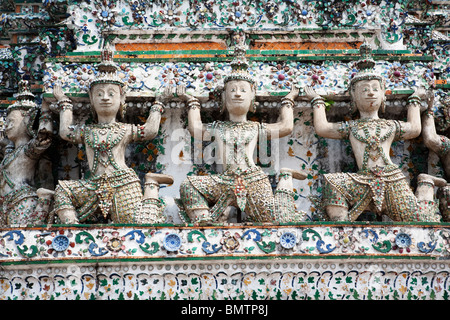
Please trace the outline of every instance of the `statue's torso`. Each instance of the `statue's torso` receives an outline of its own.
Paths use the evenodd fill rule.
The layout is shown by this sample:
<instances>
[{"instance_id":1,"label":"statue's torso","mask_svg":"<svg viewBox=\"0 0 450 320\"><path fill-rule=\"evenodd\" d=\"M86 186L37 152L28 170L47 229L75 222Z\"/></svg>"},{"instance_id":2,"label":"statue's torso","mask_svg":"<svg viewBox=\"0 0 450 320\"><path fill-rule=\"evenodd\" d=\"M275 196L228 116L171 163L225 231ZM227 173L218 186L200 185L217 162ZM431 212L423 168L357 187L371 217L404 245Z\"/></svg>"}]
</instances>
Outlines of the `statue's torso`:
<instances>
[{"instance_id":1,"label":"statue's torso","mask_svg":"<svg viewBox=\"0 0 450 320\"><path fill-rule=\"evenodd\" d=\"M382 119L365 121L358 120L349 122L349 138L358 167L361 170L370 169L377 166L382 167L393 165L393 163L390 157L390 151L391 145L395 138L397 129L395 122Z\"/></svg>"},{"instance_id":2,"label":"statue's torso","mask_svg":"<svg viewBox=\"0 0 450 320\"><path fill-rule=\"evenodd\" d=\"M222 164L225 171L245 170L256 166L253 160L253 155L258 139L258 135L260 128L259 123L250 121L244 122L218 121L211 124L208 129L212 137L215 136L215 141L217 146L216 163Z\"/></svg>"},{"instance_id":3,"label":"statue's torso","mask_svg":"<svg viewBox=\"0 0 450 320\"><path fill-rule=\"evenodd\" d=\"M131 126L123 123L117 123L107 126L93 125L85 126L84 131L84 139L86 147L86 152L87 158L91 172L96 176L122 169L129 169L125 162L125 153L129 138L131 134Z\"/></svg>"}]
</instances>

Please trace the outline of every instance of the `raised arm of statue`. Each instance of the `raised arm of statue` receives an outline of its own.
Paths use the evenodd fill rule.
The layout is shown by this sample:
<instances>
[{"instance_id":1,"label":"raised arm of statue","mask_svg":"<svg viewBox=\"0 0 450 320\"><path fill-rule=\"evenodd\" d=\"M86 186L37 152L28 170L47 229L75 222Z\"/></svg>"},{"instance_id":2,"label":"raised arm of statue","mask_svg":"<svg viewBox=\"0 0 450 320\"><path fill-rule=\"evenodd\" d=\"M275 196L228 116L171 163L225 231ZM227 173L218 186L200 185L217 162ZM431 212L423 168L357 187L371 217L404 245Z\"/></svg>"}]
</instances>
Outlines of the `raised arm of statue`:
<instances>
[{"instance_id":1,"label":"raised arm of statue","mask_svg":"<svg viewBox=\"0 0 450 320\"><path fill-rule=\"evenodd\" d=\"M186 93L186 88L183 86L177 86L176 91L176 96L180 99L185 102L188 109L188 129L192 137L198 140L210 140L211 138L207 133L206 127L207 128L206 124L202 123L200 111L200 104L199 100L195 97Z\"/></svg>"},{"instance_id":2,"label":"raised arm of statue","mask_svg":"<svg viewBox=\"0 0 450 320\"><path fill-rule=\"evenodd\" d=\"M49 108L49 103L46 101L42 101L41 112L39 119L39 127L37 133L36 144L38 148L42 148L43 150L47 149L50 145L52 140L51 137L52 137L53 125L52 119L51 112Z\"/></svg>"},{"instance_id":3,"label":"raised arm of statue","mask_svg":"<svg viewBox=\"0 0 450 320\"><path fill-rule=\"evenodd\" d=\"M139 127L139 135L138 133L139 140L152 140L158 133L161 119L161 115L164 110L164 103L169 97L170 90L166 89L161 96L156 97L155 101L150 109L150 112L145 124ZM122 102L125 103L125 101Z\"/></svg>"},{"instance_id":4,"label":"raised arm of statue","mask_svg":"<svg viewBox=\"0 0 450 320\"><path fill-rule=\"evenodd\" d=\"M60 117L59 133L61 138L67 141L74 143L81 143L81 134L74 128L73 123L73 105L70 99L63 93L62 88L59 84L55 84L53 91L53 94L57 101L58 107L59 107Z\"/></svg>"},{"instance_id":5,"label":"raised arm of statue","mask_svg":"<svg viewBox=\"0 0 450 320\"><path fill-rule=\"evenodd\" d=\"M275 123L266 124L266 131L268 138L276 137L280 138L288 135L292 133L294 122L293 110L294 104L294 100L298 97L299 91L298 87L293 86L291 90L282 100L282 104L279 117L279 121Z\"/></svg>"},{"instance_id":6,"label":"raised arm of statue","mask_svg":"<svg viewBox=\"0 0 450 320\"><path fill-rule=\"evenodd\" d=\"M315 130L318 135L325 138L336 139L343 139L341 130L342 126L342 123L334 123L328 122L326 114L325 106L325 102L323 98L314 91L311 87L307 86L305 89L306 97L310 100L313 110L313 120Z\"/></svg>"},{"instance_id":7,"label":"raised arm of statue","mask_svg":"<svg viewBox=\"0 0 450 320\"><path fill-rule=\"evenodd\" d=\"M415 138L419 136L421 131L420 106L420 102L422 98L426 96L426 92L423 88L419 88L408 98L407 111L407 122L400 122L402 131L401 138L406 140Z\"/></svg>"},{"instance_id":8,"label":"raised arm of statue","mask_svg":"<svg viewBox=\"0 0 450 320\"><path fill-rule=\"evenodd\" d=\"M433 104L434 100L434 94L431 94L428 98L428 107L422 118L422 134L425 145L435 153L439 153L442 147L442 140L438 134L436 130L434 117L432 109Z\"/></svg>"}]
</instances>

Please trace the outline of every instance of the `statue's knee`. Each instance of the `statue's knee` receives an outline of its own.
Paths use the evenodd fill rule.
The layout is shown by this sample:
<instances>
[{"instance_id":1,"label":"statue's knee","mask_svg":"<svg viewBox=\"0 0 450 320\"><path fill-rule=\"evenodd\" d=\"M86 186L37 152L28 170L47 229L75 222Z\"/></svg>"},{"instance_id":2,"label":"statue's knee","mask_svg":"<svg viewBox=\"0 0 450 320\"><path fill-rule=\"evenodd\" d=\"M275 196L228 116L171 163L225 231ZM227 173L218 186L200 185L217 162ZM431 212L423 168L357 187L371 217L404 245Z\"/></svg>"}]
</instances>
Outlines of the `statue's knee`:
<instances>
[{"instance_id":1,"label":"statue's knee","mask_svg":"<svg viewBox=\"0 0 450 320\"><path fill-rule=\"evenodd\" d=\"M65 190L58 184L55 189L54 193L54 197L55 199L58 198L66 197L67 196Z\"/></svg>"},{"instance_id":2,"label":"statue's knee","mask_svg":"<svg viewBox=\"0 0 450 320\"><path fill-rule=\"evenodd\" d=\"M60 220L63 224L78 224L79 222L78 217L77 219L76 211L71 209L63 209L57 212L57 213Z\"/></svg>"},{"instance_id":3,"label":"statue's knee","mask_svg":"<svg viewBox=\"0 0 450 320\"><path fill-rule=\"evenodd\" d=\"M55 193L55 191L43 188L38 188L36 192L37 196L41 199L51 200L53 197Z\"/></svg>"},{"instance_id":4,"label":"statue's knee","mask_svg":"<svg viewBox=\"0 0 450 320\"><path fill-rule=\"evenodd\" d=\"M348 209L344 207L338 206L327 206L326 209L328 215L331 221L347 221L349 220L348 215Z\"/></svg>"}]
</instances>

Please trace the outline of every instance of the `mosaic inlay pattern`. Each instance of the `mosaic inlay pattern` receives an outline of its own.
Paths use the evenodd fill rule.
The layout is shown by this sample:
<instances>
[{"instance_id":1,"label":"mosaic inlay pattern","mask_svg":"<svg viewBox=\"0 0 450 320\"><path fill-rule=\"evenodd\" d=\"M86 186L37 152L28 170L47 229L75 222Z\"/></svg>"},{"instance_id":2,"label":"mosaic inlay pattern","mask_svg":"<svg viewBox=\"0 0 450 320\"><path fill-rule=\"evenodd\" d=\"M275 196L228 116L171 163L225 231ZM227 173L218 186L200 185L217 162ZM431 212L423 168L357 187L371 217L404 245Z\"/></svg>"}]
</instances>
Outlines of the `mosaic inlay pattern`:
<instances>
[{"instance_id":1,"label":"mosaic inlay pattern","mask_svg":"<svg viewBox=\"0 0 450 320\"><path fill-rule=\"evenodd\" d=\"M375 262L371 260L345 261L335 260L329 261L306 260L254 261L234 261L202 263L174 263L130 264L125 266L102 264L96 267L87 265L78 265L40 266L31 268L14 270L6 268L0 271L0 299L27 300L196 300L230 300L243 301L266 300L449 300L449 264L440 262L417 262L393 261ZM409 271L413 269L422 271Z\"/></svg>"},{"instance_id":2,"label":"mosaic inlay pattern","mask_svg":"<svg viewBox=\"0 0 450 320\"><path fill-rule=\"evenodd\" d=\"M324 258L339 256L362 256L366 255L382 257L424 257L432 259L449 257L450 251L450 230L446 226L422 226L405 224L388 225L378 224L370 225L321 223L321 225L285 226L256 226L242 227L238 226L201 228L187 227L104 227L44 228L26 229L22 228L2 230L0 238L0 257L3 264L22 262L60 260L73 261L95 259L95 261L111 258L120 260L141 259L156 260L162 258L180 260L196 258L258 257L264 258L277 256L286 258L316 256Z\"/></svg>"}]
</instances>

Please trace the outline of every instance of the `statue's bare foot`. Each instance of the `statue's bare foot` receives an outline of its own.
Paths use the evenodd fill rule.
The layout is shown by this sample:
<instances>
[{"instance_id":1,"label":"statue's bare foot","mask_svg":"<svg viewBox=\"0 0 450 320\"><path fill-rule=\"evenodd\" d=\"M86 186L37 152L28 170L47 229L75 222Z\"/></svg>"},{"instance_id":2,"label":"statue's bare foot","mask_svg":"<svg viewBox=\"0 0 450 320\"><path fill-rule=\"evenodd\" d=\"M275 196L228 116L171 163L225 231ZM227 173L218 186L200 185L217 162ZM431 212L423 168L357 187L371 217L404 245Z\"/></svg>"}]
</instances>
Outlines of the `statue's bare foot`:
<instances>
[{"instance_id":1,"label":"statue's bare foot","mask_svg":"<svg viewBox=\"0 0 450 320\"><path fill-rule=\"evenodd\" d=\"M209 225L213 223L210 213L208 209L195 209L187 213L195 227L196 226L200 226Z\"/></svg>"},{"instance_id":2,"label":"statue's bare foot","mask_svg":"<svg viewBox=\"0 0 450 320\"><path fill-rule=\"evenodd\" d=\"M36 193L38 197L38 198L51 199L55 193L55 191L43 188L38 188L40 189L37 189Z\"/></svg>"},{"instance_id":3,"label":"statue's bare foot","mask_svg":"<svg viewBox=\"0 0 450 320\"><path fill-rule=\"evenodd\" d=\"M280 170L280 174L284 173L288 173L291 174L294 179L303 180L307 178L307 173L306 173L303 171L296 170L289 168L281 168Z\"/></svg>"},{"instance_id":4,"label":"statue's bare foot","mask_svg":"<svg viewBox=\"0 0 450 320\"><path fill-rule=\"evenodd\" d=\"M77 217L76 218L76 213L74 210L68 209L63 209L57 213L58 215L58 216L63 224L79 224L79 221Z\"/></svg>"},{"instance_id":5,"label":"statue's bare foot","mask_svg":"<svg viewBox=\"0 0 450 320\"><path fill-rule=\"evenodd\" d=\"M422 173L418 175L418 183L426 181L432 182L436 187L444 187L448 185L446 180L445 179Z\"/></svg>"},{"instance_id":6,"label":"statue's bare foot","mask_svg":"<svg viewBox=\"0 0 450 320\"><path fill-rule=\"evenodd\" d=\"M349 209L341 207L331 205L326 207L326 211L331 221L349 221L348 212L348 210Z\"/></svg>"},{"instance_id":7,"label":"statue's bare foot","mask_svg":"<svg viewBox=\"0 0 450 320\"><path fill-rule=\"evenodd\" d=\"M156 182L160 185L162 184L166 184L168 185L173 184L174 180L172 176L164 174L159 174L150 172L145 175L145 181L148 182L152 181Z\"/></svg>"}]
</instances>

